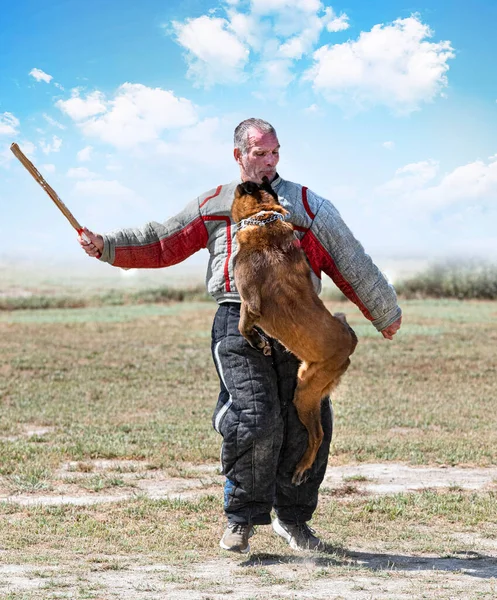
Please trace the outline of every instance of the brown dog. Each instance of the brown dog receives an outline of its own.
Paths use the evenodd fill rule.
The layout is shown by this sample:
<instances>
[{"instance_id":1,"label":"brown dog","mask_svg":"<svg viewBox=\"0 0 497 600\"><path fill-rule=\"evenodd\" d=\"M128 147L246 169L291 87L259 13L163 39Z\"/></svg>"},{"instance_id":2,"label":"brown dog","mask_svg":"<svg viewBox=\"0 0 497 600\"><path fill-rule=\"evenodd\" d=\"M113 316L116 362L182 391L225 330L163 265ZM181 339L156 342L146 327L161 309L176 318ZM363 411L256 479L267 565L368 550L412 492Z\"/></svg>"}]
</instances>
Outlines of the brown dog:
<instances>
[{"instance_id":1,"label":"brown dog","mask_svg":"<svg viewBox=\"0 0 497 600\"><path fill-rule=\"evenodd\" d=\"M284 215L289 213L279 204L277 196L265 177L262 185L246 181L237 187L232 208L232 218L238 225L237 235L238 249L235 261L235 283L242 299L239 330L252 346L270 355L270 345L253 326L257 325L271 337L276 339L301 360L294 402L300 419L308 431L308 446L294 473L292 482L297 485L305 481L305 473L312 466L323 438L320 407L322 398L331 393L350 364L349 356L353 353L357 343L356 335L348 325L343 314L331 315L314 290L307 259L294 234L292 225L284 221Z\"/></svg>"}]
</instances>

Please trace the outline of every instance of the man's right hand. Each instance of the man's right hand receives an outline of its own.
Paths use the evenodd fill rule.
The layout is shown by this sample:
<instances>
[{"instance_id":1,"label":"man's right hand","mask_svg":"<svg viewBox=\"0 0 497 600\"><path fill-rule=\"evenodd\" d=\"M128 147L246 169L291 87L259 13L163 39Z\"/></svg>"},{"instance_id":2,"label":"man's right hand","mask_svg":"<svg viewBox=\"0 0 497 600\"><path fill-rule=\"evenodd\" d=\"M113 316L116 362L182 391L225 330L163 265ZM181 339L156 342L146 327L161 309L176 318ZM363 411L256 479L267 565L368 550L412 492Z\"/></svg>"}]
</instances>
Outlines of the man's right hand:
<instances>
[{"instance_id":1,"label":"man's right hand","mask_svg":"<svg viewBox=\"0 0 497 600\"><path fill-rule=\"evenodd\" d=\"M82 236L78 236L78 241L80 245L87 254L92 257L98 257L102 254L104 247L104 241L102 236L94 233L89 230L85 227L83 231L86 236L91 242L87 242Z\"/></svg>"}]
</instances>

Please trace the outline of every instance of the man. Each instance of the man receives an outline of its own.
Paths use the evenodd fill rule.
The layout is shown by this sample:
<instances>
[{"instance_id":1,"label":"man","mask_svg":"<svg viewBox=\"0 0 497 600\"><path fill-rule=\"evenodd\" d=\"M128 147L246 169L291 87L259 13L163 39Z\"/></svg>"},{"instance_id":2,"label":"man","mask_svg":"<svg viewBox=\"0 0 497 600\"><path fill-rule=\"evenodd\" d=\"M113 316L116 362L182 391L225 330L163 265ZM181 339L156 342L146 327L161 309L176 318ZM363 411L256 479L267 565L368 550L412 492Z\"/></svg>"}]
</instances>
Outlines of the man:
<instances>
[{"instance_id":1,"label":"man","mask_svg":"<svg viewBox=\"0 0 497 600\"><path fill-rule=\"evenodd\" d=\"M249 539L255 532L253 525L271 524L271 509L277 513L272 528L296 550L319 549L323 545L308 524L317 505L319 487L325 475L332 433L332 413L329 398L322 401L322 419L324 438L307 480L298 487L291 483L293 472L307 445L307 431L299 420L292 402L299 362L275 340L270 340L272 351L270 357L251 347L238 331L240 299L234 285L233 261L236 251L235 229L230 217L235 189L240 179L200 195L180 213L163 224L152 222L139 229L126 229L103 236L84 230L91 242L79 241L87 254L120 267L133 268L165 267L180 262L201 248L208 248L210 255L207 277L208 290L219 304L212 330L212 350L221 388L212 423L223 438L221 458L225 482L224 507L228 523L219 545L224 549L244 553L249 551ZM392 339L401 324L401 313L394 291L349 230L332 204L302 186L282 179L276 172L280 148L275 129L268 123L259 119L249 119L236 126L234 138L234 157L239 166L241 180L259 183L267 176L281 203L290 213L289 219L309 260L313 282L319 292L321 272L327 273L348 298L354 302L386 339Z\"/></svg>"}]
</instances>

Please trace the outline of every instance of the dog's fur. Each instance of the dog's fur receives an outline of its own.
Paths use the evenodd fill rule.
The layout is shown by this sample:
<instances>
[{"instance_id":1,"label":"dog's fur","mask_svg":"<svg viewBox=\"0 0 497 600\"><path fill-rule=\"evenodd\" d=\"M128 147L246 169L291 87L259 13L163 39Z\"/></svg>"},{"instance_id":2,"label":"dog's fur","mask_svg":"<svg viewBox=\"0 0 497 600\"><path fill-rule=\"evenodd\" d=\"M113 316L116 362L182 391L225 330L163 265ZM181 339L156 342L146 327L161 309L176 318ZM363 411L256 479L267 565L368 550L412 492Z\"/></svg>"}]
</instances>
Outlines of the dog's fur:
<instances>
[{"instance_id":1,"label":"dog's fur","mask_svg":"<svg viewBox=\"0 0 497 600\"><path fill-rule=\"evenodd\" d=\"M310 267L290 224L280 219L262 226L250 225L237 231L238 250L235 260L235 281L242 300L239 330L252 346L258 348L266 354L271 352L269 343L253 326L257 326L271 337L278 340L302 361L299 369L294 401L300 419L308 431L308 446L294 473L292 481L297 485L305 481L307 471L312 466L323 438L320 407L322 398L331 393L350 364L349 356L353 353L358 339L340 312L333 317L316 294L311 280ZM284 215L289 213L278 203L278 197L265 177L263 183L245 182L237 186L232 207L232 218L237 223L261 211L273 211Z\"/></svg>"}]
</instances>

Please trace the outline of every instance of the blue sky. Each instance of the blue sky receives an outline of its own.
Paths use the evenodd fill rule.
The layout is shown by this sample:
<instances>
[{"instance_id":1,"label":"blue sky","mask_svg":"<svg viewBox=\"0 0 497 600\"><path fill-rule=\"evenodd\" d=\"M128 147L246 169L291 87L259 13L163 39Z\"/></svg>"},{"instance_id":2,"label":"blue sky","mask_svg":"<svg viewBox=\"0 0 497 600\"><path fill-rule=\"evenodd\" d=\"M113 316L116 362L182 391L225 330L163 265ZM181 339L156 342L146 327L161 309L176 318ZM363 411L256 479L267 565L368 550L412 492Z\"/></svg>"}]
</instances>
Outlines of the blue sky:
<instances>
[{"instance_id":1,"label":"blue sky","mask_svg":"<svg viewBox=\"0 0 497 600\"><path fill-rule=\"evenodd\" d=\"M232 157L232 131L238 122L253 115L267 119L276 126L282 147L279 172L285 178L302 183L334 203L373 258L399 257L494 256L497 250L497 74L495 70L497 5L494 1L375 2L352 0L342 4L317 0L133 1L21 1L3 6L0 25L0 258L80 263L85 261L70 227L9 151L10 142L17 141L82 223L97 232L167 219L198 194L238 177L238 169Z\"/></svg>"}]
</instances>

